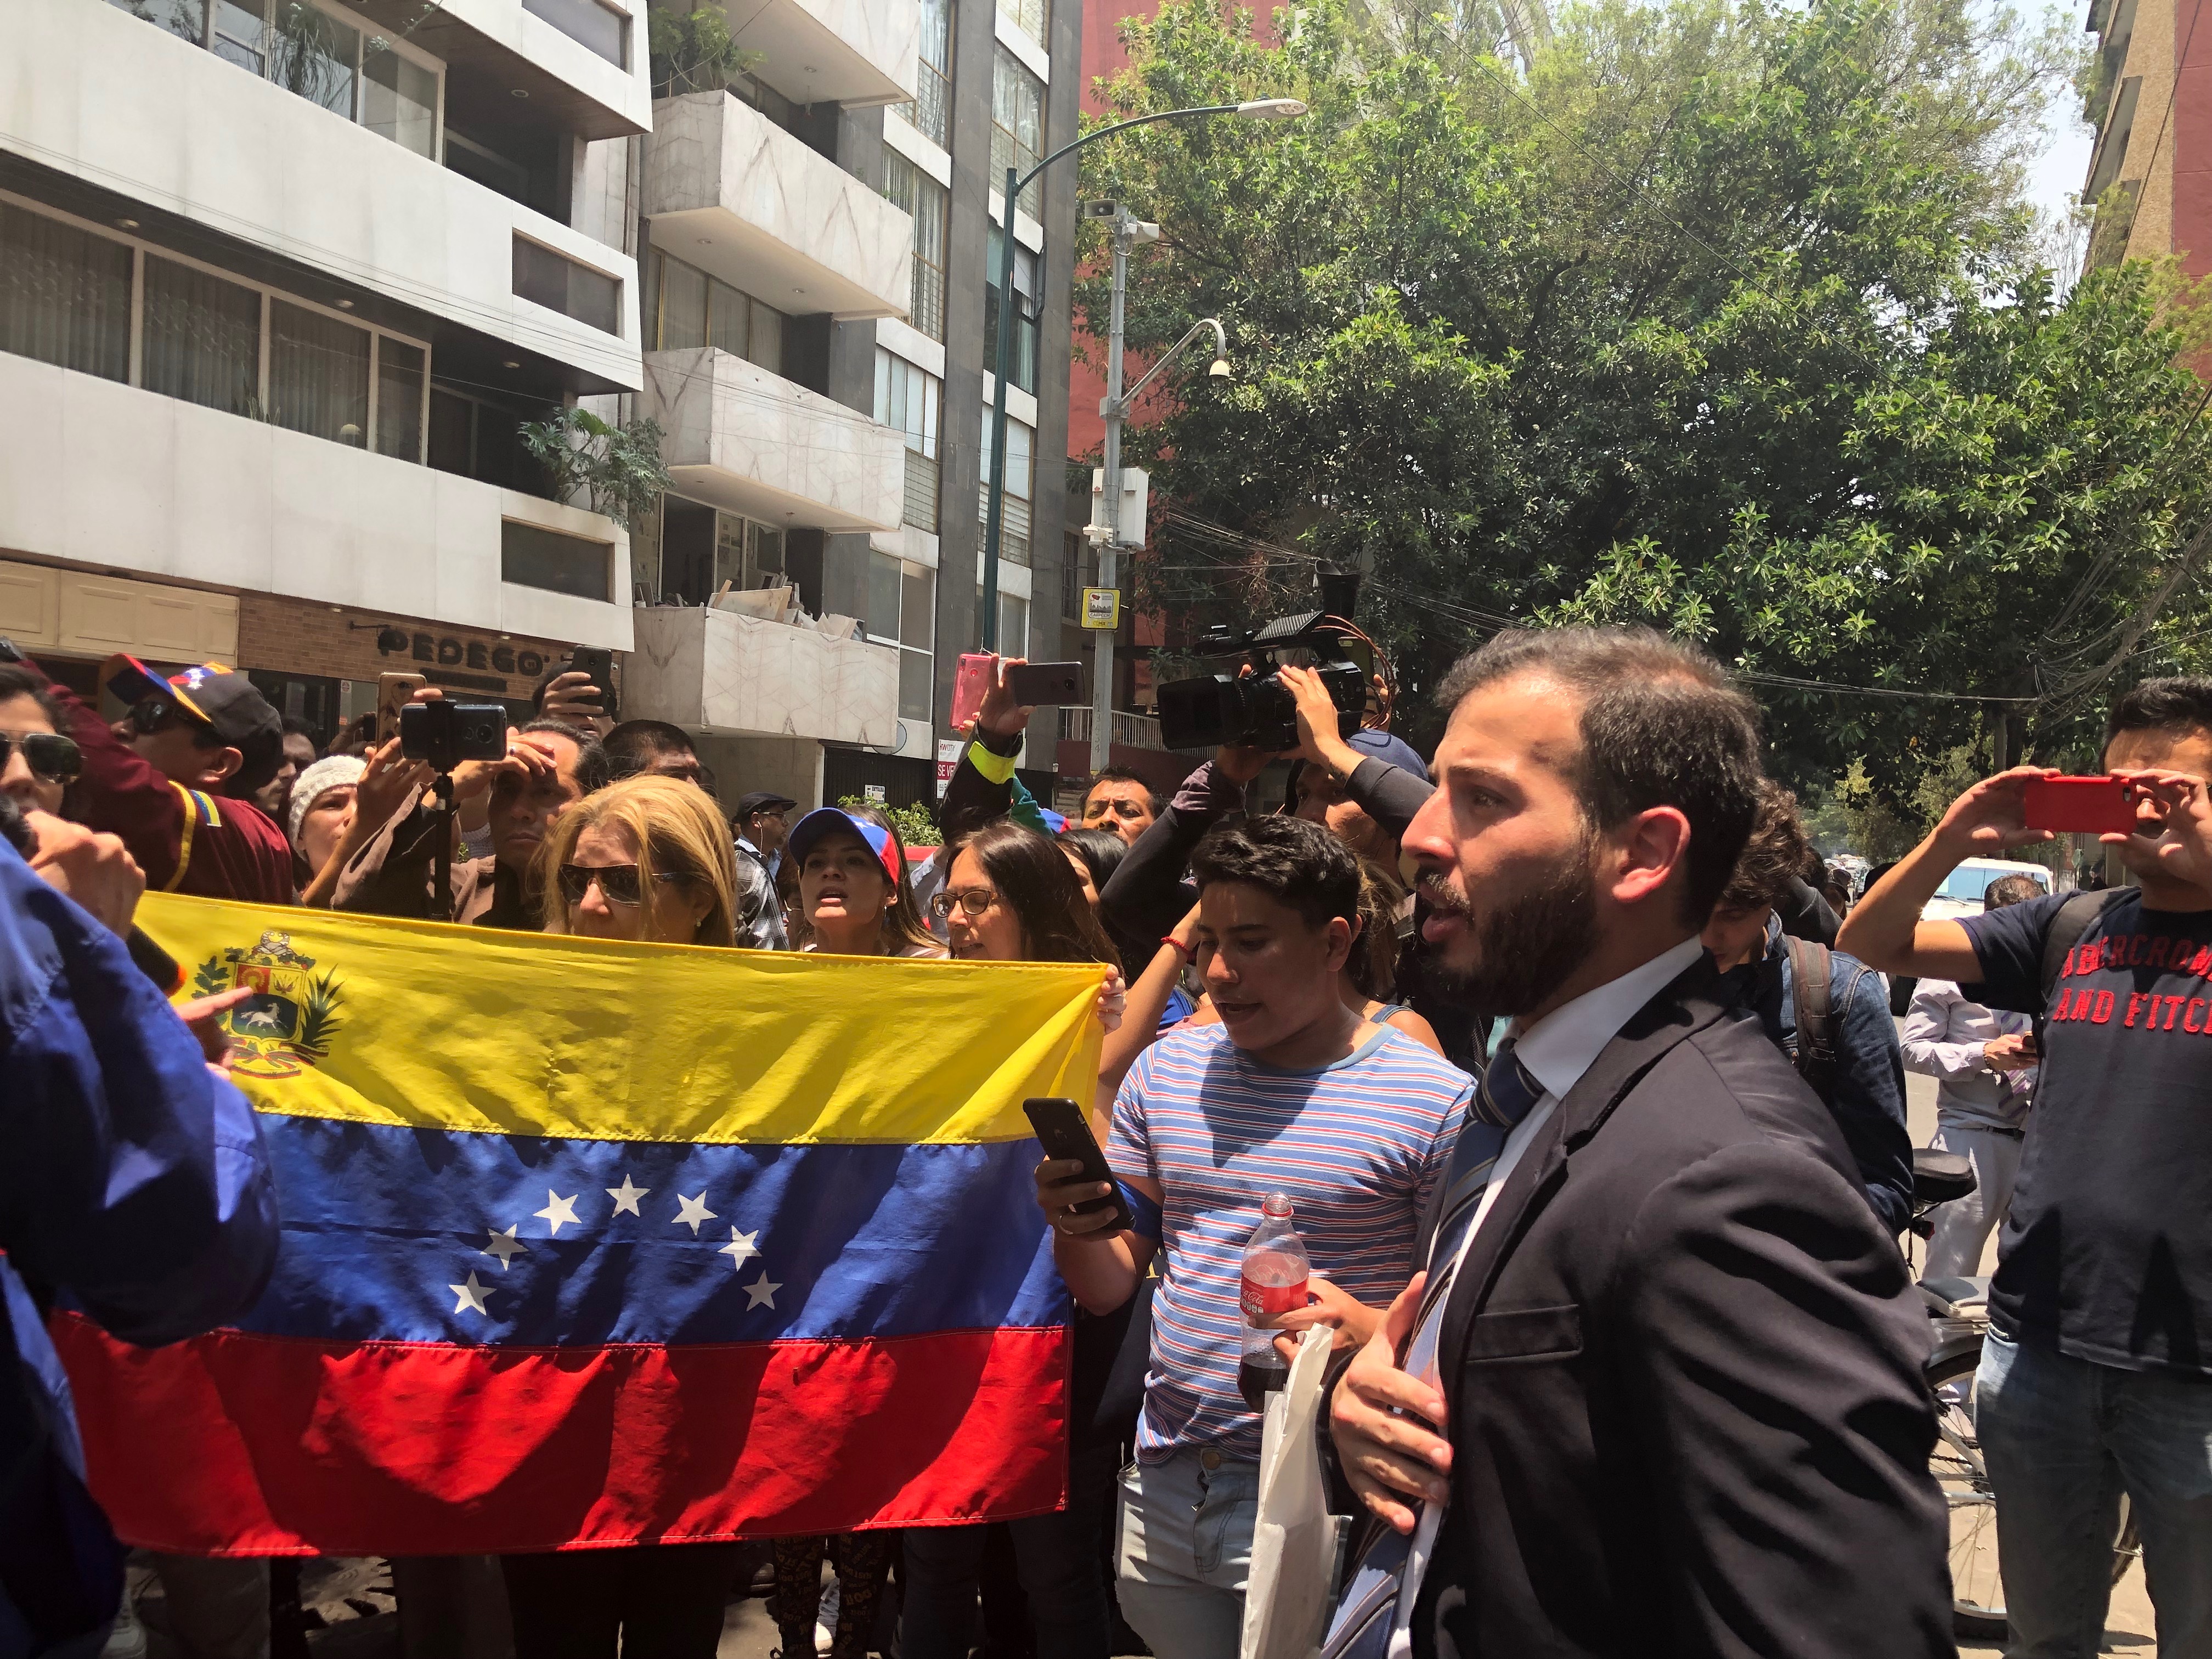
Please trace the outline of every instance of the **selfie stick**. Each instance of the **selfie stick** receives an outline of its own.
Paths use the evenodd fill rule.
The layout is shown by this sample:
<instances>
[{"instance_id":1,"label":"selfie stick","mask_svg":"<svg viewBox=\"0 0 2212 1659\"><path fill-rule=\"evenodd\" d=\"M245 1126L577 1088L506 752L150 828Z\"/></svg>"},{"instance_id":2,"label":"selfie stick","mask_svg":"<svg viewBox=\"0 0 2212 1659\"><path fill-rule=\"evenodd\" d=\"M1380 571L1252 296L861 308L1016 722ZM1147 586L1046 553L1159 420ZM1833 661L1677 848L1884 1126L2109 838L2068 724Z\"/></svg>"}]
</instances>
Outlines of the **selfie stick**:
<instances>
[{"instance_id":1,"label":"selfie stick","mask_svg":"<svg viewBox=\"0 0 2212 1659\"><path fill-rule=\"evenodd\" d=\"M431 919L449 922L454 920L453 896L451 878L452 848L455 815L453 775L441 769L434 776L430 790L436 803L433 829L434 890L431 900Z\"/></svg>"}]
</instances>

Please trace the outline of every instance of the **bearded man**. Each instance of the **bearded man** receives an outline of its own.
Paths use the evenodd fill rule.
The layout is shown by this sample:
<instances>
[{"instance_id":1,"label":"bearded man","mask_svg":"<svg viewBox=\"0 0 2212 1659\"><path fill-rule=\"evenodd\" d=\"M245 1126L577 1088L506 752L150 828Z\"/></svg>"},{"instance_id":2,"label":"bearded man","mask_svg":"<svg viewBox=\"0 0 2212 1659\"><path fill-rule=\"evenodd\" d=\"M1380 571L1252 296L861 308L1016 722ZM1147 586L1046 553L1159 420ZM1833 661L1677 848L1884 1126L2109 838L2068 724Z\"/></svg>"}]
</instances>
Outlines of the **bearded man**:
<instances>
[{"instance_id":1,"label":"bearded man","mask_svg":"<svg viewBox=\"0 0 2212 1659\"><path fill-rule=\"evenodd\" d=\"M1324 1653L1381 1659L1474 1659L1474 1656L1933 1656L1952 1654L1945 1505L1928 1471L1935 1422L1918 1365L1928 1330L1901 1257L1873 1216L1838 1125L1749 1012L1723 994L1699 937L1753 826L1761 775L1754 708L1711 660L1643 629L1503 633L1455 667L1441 690L1450 720L1434 761L1437 788L1403 837L1422 872L1425 939L1476 1011L1510 1020L1414 1250L1425 1265L1334 1390L1330 1423L1340 1471L1374 1517Z\"/></svg>"}]
</instances>

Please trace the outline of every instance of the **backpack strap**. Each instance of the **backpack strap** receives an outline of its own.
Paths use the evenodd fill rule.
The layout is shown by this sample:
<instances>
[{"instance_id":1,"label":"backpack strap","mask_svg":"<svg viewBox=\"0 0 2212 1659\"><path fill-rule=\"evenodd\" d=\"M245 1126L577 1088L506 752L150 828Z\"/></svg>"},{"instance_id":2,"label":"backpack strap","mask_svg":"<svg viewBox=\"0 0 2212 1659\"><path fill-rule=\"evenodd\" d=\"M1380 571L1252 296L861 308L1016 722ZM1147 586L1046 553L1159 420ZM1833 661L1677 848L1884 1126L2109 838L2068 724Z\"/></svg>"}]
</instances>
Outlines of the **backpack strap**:
<instances>
[{"instance_id":1,"label":"backpack strap","mask_svg":"<svg viewBox=\"0 0 2212 1659\"><path fill-rule=\"evenodd\" d=\"M1789 953L1796 1042L1796 1062L1797 1070L1824 1103L1832 1102L1839 1061L1833 1006L1831 951L1817 942L1784 935L1784 943Z\"/></svg>"},{"instance_id":2,"label":"backpack strap","mask_svg":"<svg viewBox=\"0 0 2212 1659\"><path fill-rule=\"evenodd\" d=\"M2045 939L2040 975L2041 1006L2046 1009L2066 962L2090 926L2127 889L2117 888L2091 892L2077 892L2063 902L2055 915ZM2039 1029L2042 1019L2039 1012L2037 1017Z\"/></svg>"}]
</instances>

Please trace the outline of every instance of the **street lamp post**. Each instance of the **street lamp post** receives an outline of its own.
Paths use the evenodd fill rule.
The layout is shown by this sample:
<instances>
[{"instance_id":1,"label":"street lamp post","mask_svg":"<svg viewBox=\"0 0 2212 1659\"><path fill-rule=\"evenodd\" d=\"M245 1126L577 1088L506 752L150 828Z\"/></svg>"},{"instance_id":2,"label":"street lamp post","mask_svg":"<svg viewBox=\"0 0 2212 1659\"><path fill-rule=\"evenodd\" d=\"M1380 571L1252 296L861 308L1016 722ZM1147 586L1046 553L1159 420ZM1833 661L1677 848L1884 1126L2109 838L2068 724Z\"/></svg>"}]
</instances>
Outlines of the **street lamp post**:
<instances>
[{"instance_id":1,"label":"street lamp post","mask_svg":"<svg viewBox=\"0 0 2212 1659\"><path fill-rule=\"evenodd\" d=\"M1006 391L1012 343L1016 205L1021 191L1048 166L1097 140L1137 126L1169 120L1231 114L1261 119L1292 118L1306 112L1303 100L1284 98L1182 109L1144 116L1098 129L1046 155L1024 174L1010 165L1006 171L998 289L1000 297L994 355L994 393L982 580L981 650L993 653L997 647L998 576L1003 519L1007 410Z\"/></svg>"}]
</instances>

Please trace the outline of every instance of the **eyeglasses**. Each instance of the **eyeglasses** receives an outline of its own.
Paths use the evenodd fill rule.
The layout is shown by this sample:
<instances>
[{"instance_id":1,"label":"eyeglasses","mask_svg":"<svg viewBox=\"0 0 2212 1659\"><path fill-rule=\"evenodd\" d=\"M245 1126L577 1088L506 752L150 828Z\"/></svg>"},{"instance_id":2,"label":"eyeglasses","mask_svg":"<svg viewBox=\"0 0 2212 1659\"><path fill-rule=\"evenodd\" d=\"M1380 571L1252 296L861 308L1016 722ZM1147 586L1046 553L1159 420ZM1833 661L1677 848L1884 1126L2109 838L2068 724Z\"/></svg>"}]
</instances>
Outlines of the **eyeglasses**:
<instances>
[{"instance_id":1,"label":"eyeglasses","mask_svg":"<svg viewBox=\"0 0 2212 1659\"><path fill-rule=\"evenodd\" d=\"M216 740L212 728L174 699L154 695L131 705L127 714L139 733L149 736L181 725L193 731L196 738Z\"/></svg>"},{"instance_id":2,"label":"eyeglasses","mask_svg":"<svg viewBox=\"0 0 2212 1659\"><path fill-rule=\"evenodd\" d=\"M563 863L557 871L558 885L565 901L571 905L580 903L595 882L608 902L629 907L639 906L642 900L639 867L635 864L608 866L586 866ZM682 872L655 872L652 878L655 882L673 883L687 879Z\"/></svg>"},{"instance_id":3,"label":"eyeglasses","mask_svg":"<svg viewBox=\"0 0 2212 1659\"><path fill-rule=\"evenodd\" d=\"M11 753L19 747L27 767L37 778L48 782L66 784L77 779L82 770L81 751L73 738L52 732L0 733L0 768L3 769Z\"/></svg>"},{"instance_id":4,"label":"eyeglasses","mask_svg":"<svg viewBox=\"0 0 2212 1659\"><path fill-rule=\"evenodd\" d=\"M971 888L957 892L941 890L930 899L930 911L939 920L948 919L956 903L971 919L980 917L998 901L999 896L989 888Z\"/></svg>"}]
</instances>

